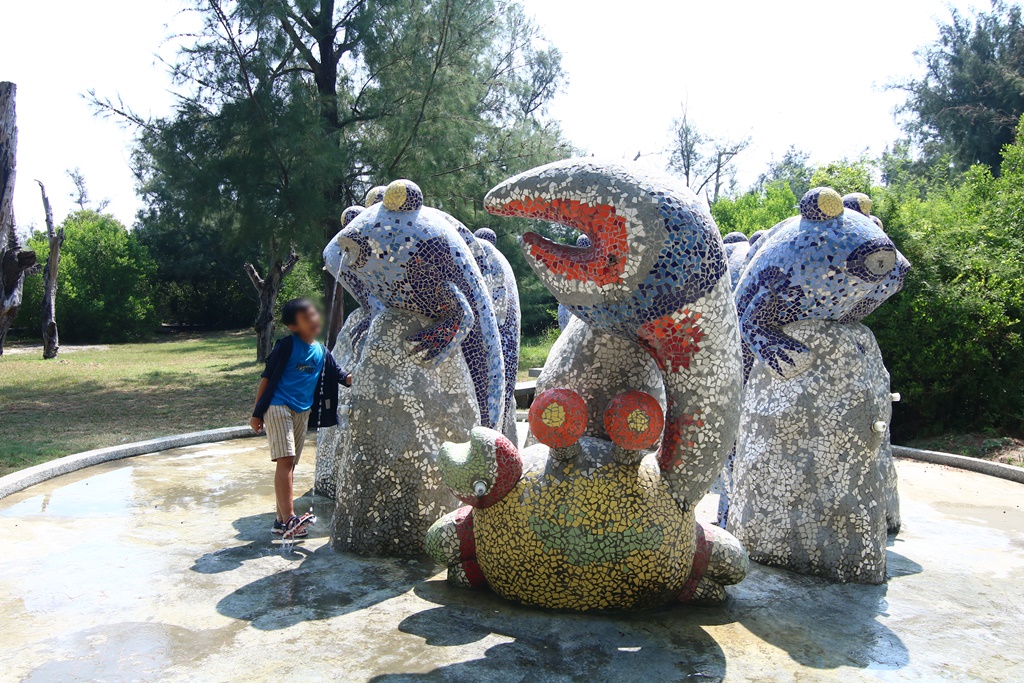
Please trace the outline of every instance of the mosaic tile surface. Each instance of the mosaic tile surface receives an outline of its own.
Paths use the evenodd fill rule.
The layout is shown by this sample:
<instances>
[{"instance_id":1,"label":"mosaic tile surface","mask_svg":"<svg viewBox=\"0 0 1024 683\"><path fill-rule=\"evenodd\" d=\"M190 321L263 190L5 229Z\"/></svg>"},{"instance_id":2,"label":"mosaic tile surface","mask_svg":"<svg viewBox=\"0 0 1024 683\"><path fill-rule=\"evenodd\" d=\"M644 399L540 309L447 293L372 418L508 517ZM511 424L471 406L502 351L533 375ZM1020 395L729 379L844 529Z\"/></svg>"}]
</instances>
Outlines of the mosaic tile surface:
<instances>
[{"instance_id":1,"label":"mosaic tile surface","mask_svg":"<svg viewBox=\"0 0 1024 683\"><path fill-rule=\"evenodd\" d=\"M336 549L370 555L411 556L423 553L423 535L437 517L457 508L459 503L443 484L433 456L442 443L466 432L479 422L471 375L460 355L449 356L429 369L405 351L402 339L429 324L427 320L399 311L386 310L373 318L361 356L353 371L356 378L351 389L347 436L349 447L338 452L336 506L331 529L332 546Z\"/></svg>"},{"instance_id":2,"label":"mosaic tile surface","mask_svg":"<svg viewBox=\"0 0 1024 683\"><path fill-rule=\"evenodd\" d=\"M422 205L422 193L411 181L401 180L388 185L404 188L389 196L386 191L383 201L367 208L336 236L324 251L325 262L332 273L350 272L386 308L429 318L434 323L409 338L412 353L419 355L424 363L436 363L461 350L473 377L482 424L494 427L502 424L505 395L505 371L500 335L491 297L476 259L466 241L472 234L460 234L451 216Z\"/></svg>"},{"instance_id":3,"label":"mosaic tile surface","mask_svg":"<svg viewBox=\"0 0 1024 683\"><path fill-rule=\"evenodd\" d=\"M799 215L770 229L750 245L736 288L746 376L742 418L736 448L722 476L726 484L718 520L736 534L758 560L841 581L878 582L884 579L885 530L899 527L898 492L888 439L891 399L888 376L872 334L858 322L901 288L910 266L870 213L870 197L858 194L842 197L829 188L814 188L801 199ZM823 470L836 466L828 479Z\"/></svg>"},{"instance_id":4,"label":"mosaic tile surface","mask_svg":"<svg viewBox=\"0 0 1024 683\"><path fill-rule=\"evenodd\" d=\"M349 417L351 409L351 392L342 386L339 390L338 405L338 426L319 429L317 433L317 454L314 481L314 493L326 497L335 498L337 493L337 476L340 462L348 460L351 443L349 427ZM348 315L332 352L341 369L351 371L358 365L365 338L365 330L369 330L370 316L369 308L361 306ZM357 343L353 343L353 330L359 327L364 327L363 333L359 335Z\"/></svg>"},{"instance_id":5,"label":"mosaic tile surface","mask_svg":"<svg viewBox=\"0 0 1024 683\"><path fill-rule=\"evenodd\" d=\"M515 424L515 389L518 373L519 350L521 335L521 313L517 283L511 265L496 247L496 234L488 228L481 228L471 235L466 231L462 233L474 254L491 297L501 342L505 382L503 427L499 430L514 444L518 444L518 435Z\"/></svg>"},{"instance_id":6,"label":"mosaic tile surface","mask_svg":"<svg viewBox=\"0 0 1024 683\"><path fill-rule=\"evenodd\" d=\"M713 221L689 190L675 180L622 164L572 160L538 168L504 182L489 193L484 204L490 213L555 221L581 231L591 242L582 246L558 245L530 232L522 238L524 253L541 280L571 314L538 383L546 388L530 408L531 439L541 442L516 453L524 473L508 494L479 506L463 494L472 479L483 493L491 485L479 461L506 462L512 445L490 429L473 429L469 444L446 443L437 457L445 480L473 509L442 517L428 532L427 546L435 560L449 567L449 580L458 585L487 585L507 598L534 605L581 610L636 609L677 601L717 601L725 598L725 586L744 578L748 557L739 542L727 532L697 525L692 506L705 494L732 443L736 428L742 365L737 322L723 244Z\"/></svg>"},{"instance_id":7,"label":"mosaic tile surface","mask_svg":"<svg viewBox=\"0 0 1024 683\"><path fill-rule=\"evenodd\" d=\"M741 581L748 570L747 555L738 541L726 531L700 524L673 499L654 452L632 450L638 446L656 446L662 435L663 413L655 398L637 391L618 396L604 418L617 441L580 437L588 418L582 399L568 390L555 390L538 397L530 412L531 429L547 441L520 452L498 433L484 428L473 429L469 444L446 443L437 457L446 482L465 490L472 478L488 486L486 467L516 476L515 486L495 499L489 491L503 491L509 479L497 479L484 498L463 497L471 504L438 520L427 533L426 547L434 560L449 567L449 582L462 587L489 587L506 598L531 605L578 610L640 609L675 602L716 602L725 599L725 586Z\"/></svg>"},{"instance_id":8,"label":"mosaic tile surface","mask_svg":"<svg viewBox=\"0 0 1024 683\"><path fill-rule=\"evenodd\" d=\"M341 270L339 281L359 305L345 320L332 353L341 368L349 371L356 366L373 316L382 311L384 307L350 271ZM348 459L351 441L348 429L348 420L351 406L350 393L342 387L339 391L338 414L339 426L319 429L317 435L317 455L314 479L314 492L318 495L334 498L337 492L337 475L339 463ZM344 211L341 218L341 227L345 227L364 210L364 206L351 206Z\"/></svg>"},{"instance_id":9,"label":"mosaic tile surface","mask_svg":"<svg viewBox=\"0 0 1024 683\"><path fill-rule=\"evenodd\" d=\"M559 303L557 310L557 321L560 330L564 330L573 316L571 312L563 304ZM581 248L588 248L592 246L590 238L585 234L580 234L575 243L576 247Z\"/></svg>"},{"instance_id":10,"label":"mosaic tile surface","mask_svg":"<svg viewBox=\"0 0 1024 683\"><path fill-rule=\"evenodd\" d=\"M621 337L597 331L573 315L552 347L536 385L536 396L552 388L568 388L581 395L590 415L601 415L611 400L620 394L634 389L643 391L656 397L663 409L666 405L665 387L660 370L651 355L637 344ZM585 436L608 439L603 420L590 420L586 426ZM527 445L538 443L532 433L528 438Z\"/></svg>"},{"instance_id":11,"label":"mosaic tile surface","mask_svg":"<svg viewBox=\"0 0 1024 683\"><path fill-rule=\"evenodd\" d=\"M879 457L884 435L871 429L875 421L887 422L892 410L887 376L871 332L861 324L826 321L803 321L787 326L785 331L811 351L812 364L802 374L781 381L770 367L759 362L753 367L744 398L728 526L756 561L843 582L876 583L884 582L887 528L885 483Z\"/></svg>"},{"instance_id":12,"label":"mosaic tile surface","mask_svg":"<svg viewBox=\"0 0 1024 683\"><path fill-rule=\"evenodd\" d=\"M364 210L347 210L345 226L323 252L327 267L361 303L351 327L366 332L345 335L334 352L346 354L352 346L353 386L348 393L347 434L326 434L322 442L326 480L334 468L336 505L332 529L333 547L365 554L414 555L422 553L425 530L440 515L456 507L457 501L440 482L434 456L443 441L461 438L476 424L504 429L507 404L505 342L517 364L519 315L516 287L493 245L475 237L465 226L443 212L423 206L423 193L411 181L403 180L369 191ZM495 311L500 307L505 328L505 340ZM506 341L514 326L515 345Z\"/></svg>"},{"instance_id":13,"label":"mosaic tile surface","mask_svg":"<svg viewBox=\"0 0 1024 683\"><path fill-rule=\"evenodd\" d=\"M750 248L736 292L736 301L744 347L745 372L749 372L756 357L784 379L800 373L810 361L806 347L784 333L781 328L790 323L802 320L833 320L841 322L855 322L861 320L901 288L910 265L883 231L867 216L845 208L841 197L831 188L814 188L801 201L801 215L787 220L774 227Z\"/></svg>"},{"instance_id":14,"label":"mosaic tile surface","mask_svg":"<svg viewBox=\"0 0 1024 683\"><path fill-rule=\"evenodd\" d=\"M745 234L738 232L734 232L726 235L723 240L726 253L731 285L734 291L738 283L746 259L752 245Z\"/></svg>"},{"instance_id":15,"label":"mosaic tile surface","mask_svg":"<svg viewBox=\"0 0 1024 683\"><path fill-rule=\"evenodd\" d=\"M485 209L494 214L556 221L584 233L591 241L589 248L558 244L530 232L522 237L523 252L536 274L562 305L596 331L629 340L647 351L660 368L667 398L666 434L660 457L663 474L680 505L694 504L707 492L731 446L737 424L741 374L738 328L723 242L711 215L680 180L632 165L587 159L558 162L534 169L497 185L485 198Z\"/></svg>"}]
</instances>

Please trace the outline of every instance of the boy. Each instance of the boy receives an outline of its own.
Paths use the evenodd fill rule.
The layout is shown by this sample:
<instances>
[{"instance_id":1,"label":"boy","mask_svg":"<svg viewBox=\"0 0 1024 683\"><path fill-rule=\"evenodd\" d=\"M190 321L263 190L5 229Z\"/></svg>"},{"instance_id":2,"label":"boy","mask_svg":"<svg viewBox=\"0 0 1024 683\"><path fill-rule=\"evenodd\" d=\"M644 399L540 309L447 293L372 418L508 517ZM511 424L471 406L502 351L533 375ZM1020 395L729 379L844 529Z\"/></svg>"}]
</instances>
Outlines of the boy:
<instances>
[{"instance_id":1,"label":"boy","mask_svg":"<svg viewBox=\"0 0 1024 683\"><path fill-rule=\"evenodd\" d=\"M322 330L321 314L309 299L299 298L284 303L281 322L293 333L278 341L268 358L258 388L250 425L257 434L266 431L270 443L271 459L276 463L275 486L277 514L271 533L289 538L307 536L306 528L316 520L312 515L296 516L294 510L293 489L294 469L300 458L307 430L337 425L338 385L351 386L351 374L341 372L334 358L316 338Z\"/></svg>"}]
</instances>

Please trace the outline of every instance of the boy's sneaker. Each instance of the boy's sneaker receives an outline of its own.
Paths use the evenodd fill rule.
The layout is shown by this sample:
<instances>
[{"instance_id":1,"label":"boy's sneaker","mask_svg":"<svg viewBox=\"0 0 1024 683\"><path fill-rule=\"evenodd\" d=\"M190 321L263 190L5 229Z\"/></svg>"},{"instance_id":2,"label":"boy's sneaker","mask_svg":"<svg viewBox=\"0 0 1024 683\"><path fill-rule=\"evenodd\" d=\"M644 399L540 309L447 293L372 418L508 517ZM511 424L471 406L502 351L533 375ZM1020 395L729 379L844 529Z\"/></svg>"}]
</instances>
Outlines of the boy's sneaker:
<instances>
[{"instance_id":1,"label":"boy's sneaker","mask_svg":"<svg viewBox=\"0 0 1024 683\"><path fill-rule=\"evenodd\" d=\"M308 527L315 523L317 520L316 516L311 513L307 513L301 517L293 515L285 524L285 530L282 536L286 539L305 538L308 534Z\"/></svg>"},{"instance_id":2,"label":"boy's sneaker","mask_svg":"<svg viewBox=\"0 0 1024 683\"><path fill-rule=\"evenodd\" d=\"M278 536L283 535L286 529L286 524L282 522L275 519L272 529L272 534Z\"/></svg>"}]
</instances>

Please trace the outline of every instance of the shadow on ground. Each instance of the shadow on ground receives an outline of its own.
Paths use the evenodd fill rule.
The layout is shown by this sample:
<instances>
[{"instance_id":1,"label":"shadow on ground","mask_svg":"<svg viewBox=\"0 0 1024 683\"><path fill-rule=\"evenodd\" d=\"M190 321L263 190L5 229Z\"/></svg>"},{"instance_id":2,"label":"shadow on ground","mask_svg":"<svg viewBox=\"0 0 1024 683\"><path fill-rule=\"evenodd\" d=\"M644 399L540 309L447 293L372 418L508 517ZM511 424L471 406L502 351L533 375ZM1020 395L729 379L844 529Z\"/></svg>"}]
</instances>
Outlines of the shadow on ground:
<instances>
[{"instance_id":1,"label":"shadow on ground","mask_svg":"<svg viewBox=\"0 0 1024 683\"><path fill-rule=\"evenodd\" d=\"M311 508L321 521L309 530L309 535L292 546L290 550L284 549L279 545L268 543L271 539L270 531L276 516L272 512L244 517L234 521L232 525L236 531L235 539L250 542L246 545L229 547L205 554L196 560L191 568L192 571L203 574L216 574L234 570L242 566L245 562L272 555L279 555L291 561L300 561L312 554L304 547L307 543L328 537L328 522L333 511L334 504L331 500L314 495L309 491L296 500L295 506L297 511L304 511Z\"/></svg>"},{"instance_id":2,"label":"shadow on ground","mask_svg":"<svg viewBox=\"0 0 1024 683\"><path fill-rule=\"evenodd\" d=\"M743 584L734 588L729 603L719 608L673 607L637 614L582 615L524 608L490 593L457 590L440 580L429 580L436 570L428 563L363 558L337 553L324 546L302 557L299 566L238 588L216 606L223 615L247 621L260 630L283 629L303 621L322 620L372 607L409 591L434 606L401 616L398 631L420 638L427 649L441 649L426 661L451 658L451 649L488 641L481 658L479 648L469 648L468 658L421 673L389 673L372 679L379 683L403 681L521 681L525 671L544 672L544 680L723 680L728 670L726 652L746 649L749 643L730 643L732 637L750 640L744 629L764 642L785 651L795 664L821 670L841 667L899 669L910 661L905 645L879 618L886 616L886 586L840 585L757 565ZM893 579L921 570L918 565L892 552ZM710 629L733 624L742 629Z\"/></svg>"},{"instance_id":3,"label":"shadow on ground","mask_svg":"<svg viewBox=\"0 0 1024 683\"><path fill-rule=\"evenodd\" d=\"M411 614L400 622L399 631L422 638L427 646L441 648L463 646L489 639L499 641L485 650L483 657L439 667L426 673L393 673L372 678L375 683L430 681L517 681L535 678L546 681L631 681L722 680L727 669L723 649L701 625L701 609L687 616L677 609L634 614L583 615L518 607L488 592L474 593L451 588L441 580L423 582L415 588L416 595L439 606Z\"/></svg>"},{"instance_id":4,"label":"shadow on ground","mask_svg":"<svg viewBox=\"0 0 1024 683\"><path fill-rule=\"evenodd\" d=\"M324 620L373 606L409 591L413 586L434 574L436 570L431 564L417 561L376 560L337 553L325 545L311 553L298 552L302 555L300 564L294 568L267 576L237 589L218 602L217 611L226 616L247 621L259 630L275 630L284 629L304 621Z\"/></svg>"}]
</instances>

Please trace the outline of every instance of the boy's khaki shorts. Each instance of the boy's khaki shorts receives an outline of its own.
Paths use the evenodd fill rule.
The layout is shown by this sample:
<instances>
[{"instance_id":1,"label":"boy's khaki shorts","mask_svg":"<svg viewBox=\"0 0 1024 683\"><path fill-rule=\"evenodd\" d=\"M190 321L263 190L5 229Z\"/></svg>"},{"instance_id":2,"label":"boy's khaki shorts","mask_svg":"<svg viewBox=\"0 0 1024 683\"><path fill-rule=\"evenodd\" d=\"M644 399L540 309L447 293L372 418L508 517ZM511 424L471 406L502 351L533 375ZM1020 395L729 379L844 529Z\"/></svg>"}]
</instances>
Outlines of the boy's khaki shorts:
<instances>
[{"instance_id":1,"label":"boy's khaki shorts","mask_svg":"<svg viewBox=\"0 0 1024 683\"><path fill-rule=\"evenodd\" d=\"M267 410L264 416L264 427L269 440L271 460L275 461L285 457L294 457L297 464L301 455L307 430L309 411L297 413L285 405L271 405Z\"/></svg>"}]
</instances>

